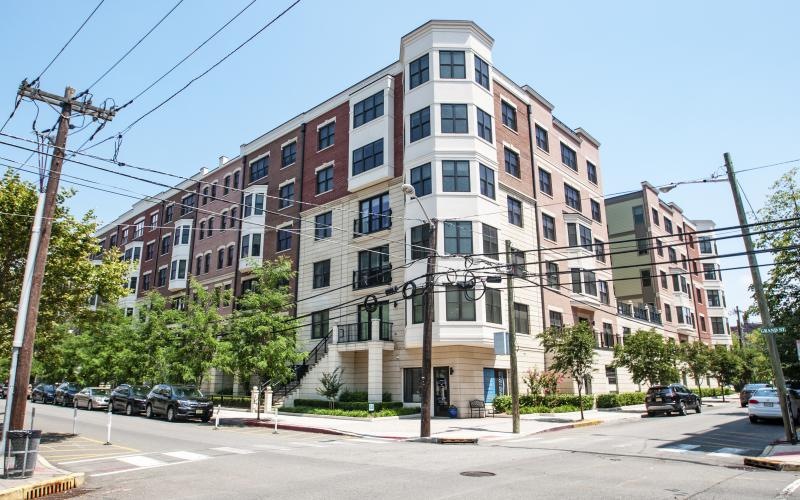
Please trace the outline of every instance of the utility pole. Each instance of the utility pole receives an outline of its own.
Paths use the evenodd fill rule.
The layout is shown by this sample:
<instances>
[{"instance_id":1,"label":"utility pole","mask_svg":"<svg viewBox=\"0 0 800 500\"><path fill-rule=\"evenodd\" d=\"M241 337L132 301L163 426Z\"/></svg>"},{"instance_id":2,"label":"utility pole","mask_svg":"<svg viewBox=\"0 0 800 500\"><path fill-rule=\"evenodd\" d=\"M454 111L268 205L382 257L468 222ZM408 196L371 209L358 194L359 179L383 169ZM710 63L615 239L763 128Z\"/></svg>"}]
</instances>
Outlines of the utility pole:
<instances>
[{"instance_id":1,"label":"utility pole","mask_svg":"<svg viewBox=\"0 0 800 500\"><path fill-rule=\"evenodd\" d=\"M19 97L43 102L60 107L61 111L42 210L36 213L41 217L33 222L32 239L38 239L33 260L30 258L33 248L32 241L26 266L25 275L30 275L30 280L23 282L18 315L24 315L24 328L21 339L17 338L16 331L12 351L12 359L17 358L10 368L9 396L6 402L6 416L4 420L2 441L4 451L6 434L9 429L23 429L27 397L27 387L29 382L39 307L51 234L52 222L55 212L60 176L65 154L70 118L73 113L88 115L99 120L110 121L115 114L114 110L92 106L90 101L78 101L74 99L75 89L67 87L63 97L40 90L23 81L18 92ZM23 324L23 319L18 317L18 325Z\"/></svg>"},{"instance_id":2,"label":"utility pole","mask_svg":"<svg viewBox=\"0 0 800 500\"><path fill-rule=\"evenodd\" d=\"M437 247L437 226L438 220L434 218L430 222L429 246L430 248L427 260L427 270L424 296L425 300L422 348L421 413L420 437L431 437L431 407L432 387L431 383L432 375L432 333L434 310L434 280L436 269Z\"/></svg>"},{"instance_id":3,"label":"utility pole","mask_svg":"<svg viewBox=\"0 0 800 500\"><path fill-rule=\"evenodd\" d=\"M507 298L508 302L507 306L509 331L510 369L512 404L512 432L517 434L520 433L520 419L519 396L518 374L516 340L516 332L514 304L514 294L513 279L517 269L512 256L511 240L505 240L505 247L506 258L508 265L507 280Z\"/></svg>"},{"instance_id":4,"label":"utility pole","mask_svg":"<svg viewBox=\"0 0 800 500\"><path fill-rule=\"evenodd\" d=\"M768 327L772 326L772 322L755 253L748 223L735 175L730 154L726 152L724 158L728 179L731 187L742 232L742 236L747 254L755 293L763 326ZM775 381L780 398L780 405L786 440L794 444L796 440L792 428L791 420L787 405L786 385L782 369L778 350L774 334L764 334L768 348Z\"/></svg>"},{"instance_id":5,"label":"utility pole","mask_svg":"<svg viewBox=\"0 0 800 500\"><path fill-rule=\"evenodd\" d=\"M741 315L739 306L737 305L735 308L737 319L737 335L739 339L740 344L740 348L744 348L744 336L742 330Z\"/></svg>"}]
</instances>

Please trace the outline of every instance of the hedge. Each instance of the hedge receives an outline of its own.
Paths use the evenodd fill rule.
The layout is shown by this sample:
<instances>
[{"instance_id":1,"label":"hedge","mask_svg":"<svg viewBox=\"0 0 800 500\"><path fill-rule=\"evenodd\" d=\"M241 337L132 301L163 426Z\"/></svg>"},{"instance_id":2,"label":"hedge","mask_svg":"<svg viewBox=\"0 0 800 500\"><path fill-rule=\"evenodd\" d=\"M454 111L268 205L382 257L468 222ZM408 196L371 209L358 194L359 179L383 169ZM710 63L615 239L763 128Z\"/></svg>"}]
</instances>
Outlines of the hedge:
<instances>
[{"instance_id":1,"label":"hedge","mask_svg":"<svg viewBox=\"0 0 800 500\"><path fill-rule=\"evenodd\" d=\"M689 389L694 393L702 397L714 397L723 395L719 387L707 387L705 388L695 388ZM724 395L729 395L735 393L735 391L729 388L724 388Z\"/></svg>"},{"instance_id":2,"label":"hedge","mask_svg":"<svg viewBox=\"0 0 800 500\"><path fill-rule=\"evenodd\" d=\"M642 404L645 402L645 392L623 392L625 393L613 394L601 394L596 396L597 408L612 408L631 405Z\"/></svg>"},{"instance_id":3,"label":"hedge","mask_svg":"<svg viewBox=\"0 0 800 500\"><path fill-rule=\"evenodd\" d=\"M281 408L280 411L290 413L299 413L321 415L357 417L382 417L408 415L419 413L420 408L385 408L375 412L371 413L365 410L348 410L337 408L333 409L325 408L302 406L289 407Z\"/></svg>"},{"instance_id":4,"label":"hedge","mask_svg":"<svg viewBox=\"0 0 800 500\"><path fill-rule=\"evenodd\" d=\"M579 411L580 402L578 396L573 394L556 394L546 396L524 395L520 397L520 406L526 408L537 408L536 411L531 410L526 413L543 413L573 411ZM496 396L492 404L497 412L507 413L511 411L512 402L510 395ZM594 396L590 395L582 395L584 409L591 409L594 404ZM567 410L555 411L556 408L563 408L566 407L574 407L576 410Z\"/></svg>"},{"instance_id":5,"label":"hedge","mask_svg":"<svg viewBox=\"0 0 800 500\"><path fill-rule=\"evenodd\" d=\"M580 407L569 405L565 405L563 406L552 407L538 406L524 406L520 407L520 413L523 414L546 413L557 413L576 412L580 411Z\"/></svg>"},{"instance_id":6,"label":"hedge","mask_svg":"<svg viewBox=\"0 0 800 500\"><path fill-rule=\"evenodd\" d=\"M335 409L348 410L369 411L369 403L365 401L345 402L339 402L335 403ZM328 409L330 405L328 400L306 399L297 399L293 402L295 406ZM403 402L383 402L381 403L374 403L374 408L376 412L378 412L384 409L398 409L403 408Z\"/></svg>"},{"instance_id":7,"label":"hedge","mask_svg":"<svg viewBox=\"0 0 800 500\"><path fill-rule=\"evenodd\" d=\"M250 408L251 402L251 398L248 396L237 396L217 394L207 396L215 406L220 404L225 407L244 408Z\"/></svg>"}]
</instances>

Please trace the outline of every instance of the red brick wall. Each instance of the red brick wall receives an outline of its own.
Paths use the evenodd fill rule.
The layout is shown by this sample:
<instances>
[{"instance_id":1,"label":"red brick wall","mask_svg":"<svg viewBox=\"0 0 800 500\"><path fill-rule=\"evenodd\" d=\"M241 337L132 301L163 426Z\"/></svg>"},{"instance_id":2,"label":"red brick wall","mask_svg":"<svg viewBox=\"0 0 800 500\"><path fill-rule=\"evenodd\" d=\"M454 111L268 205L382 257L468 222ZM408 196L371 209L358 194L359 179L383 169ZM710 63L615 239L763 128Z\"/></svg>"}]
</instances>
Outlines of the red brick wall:
<instances>
[{"instance_id":1,"label":"red brick wall","mask_svg":"<svg viewBox=\"0 0 800 500\"><path fill-rule=\"evenodd\" d=\"M308 122L306 131L305 158L305 171L303 176L302 199L304 203L301 210L307 210L347 195L349 155L349 103L346 102ZM334 173L333 190L319 195L316 194L316 168L331 161L334 161ZM318 126L332 118L336 118L334 145L318 152Z\"/></svg>"},{"instance_id":2,"label":"red brick wall","mask_svg":"<svg viewBox=\"0 0 800 500\"><path fill-rule=\"evenodd\" d=\"M533 172L531 159L529 134L530 126L526 104L517 98L509 91L494 80L494 113L495 119L494 130L499 169L499 181L526 195L533 197ZM509 144L520 153L520 179L506 172L505 165L504 141ZM516 106L517 130L515 131L504 125L502 121L502 99Z\"/></svg>"}]
</instances>

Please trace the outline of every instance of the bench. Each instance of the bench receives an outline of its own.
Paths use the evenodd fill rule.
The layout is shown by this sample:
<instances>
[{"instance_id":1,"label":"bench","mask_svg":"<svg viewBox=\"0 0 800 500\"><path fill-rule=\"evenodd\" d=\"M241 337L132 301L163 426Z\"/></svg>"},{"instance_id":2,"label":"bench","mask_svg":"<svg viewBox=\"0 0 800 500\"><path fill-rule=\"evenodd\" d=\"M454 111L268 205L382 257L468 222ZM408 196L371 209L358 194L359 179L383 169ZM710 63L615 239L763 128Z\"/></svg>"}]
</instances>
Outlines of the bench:
<instances>
[{"instance_id":1,"label":"bench","mask_svg":"<svg viewBox=\"0 0 800 500\"><path fill-rule=\"evenodd\" d=\"M484 401L476 399L469 401L470 418L474 418L475 414L477 413L478 418L484 417L488 414L494 415L494 409L491 405L487 407Z\"/></svg>"}]
</instances>

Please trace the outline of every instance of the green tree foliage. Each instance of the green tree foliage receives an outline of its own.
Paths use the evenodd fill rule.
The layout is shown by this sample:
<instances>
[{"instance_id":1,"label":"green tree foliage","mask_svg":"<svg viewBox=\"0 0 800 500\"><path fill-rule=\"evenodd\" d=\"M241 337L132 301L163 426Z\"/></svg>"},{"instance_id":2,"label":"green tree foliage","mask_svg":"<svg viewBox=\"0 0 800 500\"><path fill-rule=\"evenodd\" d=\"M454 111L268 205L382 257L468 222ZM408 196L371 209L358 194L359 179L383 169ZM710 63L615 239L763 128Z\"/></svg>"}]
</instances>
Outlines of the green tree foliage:
<instances>
[{"instance_id":1,"label":"green tree foliage","mask_svg":"<svg viewBox=\"0 0 800 500\"><path fill-rule=\"evenodd\" d=\"M738 389L749 383L764 382L773 381L773 374L765 339L759 331L754 331L747 335L744 345L739 344L737 339L734 338L734 353L740 358L742 369L738 381L735 385Z\"/></svg>"},{"instance_id":2,"label":"green tree foliage","mask_svg":"<svg viewBox=\"0 0 800 500\"><path fill-rule=\"evenodd\" d=\"M97 292L103 301L114 302L125 293L123 285L127 264L119 261L115 252L107 252L100 265L94 265L90 258L100 250L94 237L98 225L92 212L79 219L71 215L64 202L74 193L63 190L58 196L38 318L35 352L36 368L43 370L52 363L49 358L59 356L56 352L50 353L65 339L69 329L62 326L87 313L89 298ZM0 254L0 357L9 358L31 229L37 200L37 187L8 170L0 181Z\"/></svg>"},{"instance_id":3,"label":"green tree foliage","mask_svg":"<svg viewBox=\"0 0 800 500\"><path fill-rule=\"evenodd\" d=\"M294 275L291 269L291 260L284 258L273 261L267 261L253 270L255 286L238 299L238 308L231 316L228 330L221 342L216 364L229 373L237 373L242 376L257 375L261 381L286 382L294 376L293 366L304 359L305 353L298 352L297 335L298 321L287 315L292 299L287 284Z\"/></svg>"},{"instance_id":4,"label":"green tree foliage","mask_svg":"<svg viewBox=\"0 0 800 500\"><path fill-rule=\"evenodd\" d=\"M580 322L576 325L568 326L560 329L552 328L546 330L538 335L546 354L551 354L553 362L550 367L552 371L571 377L577 385L580 404L581 421L584 417L583 408L583 398L580 397L586 380L592 373L595 354L595 336L590 326L584 322Z\"/></svg>"},{"instance_id":5,"label":"green tree foliage","mask_svg":"<svg viewBox=\"0 0 800 500\"><path fill-rule=\"evenodd\" d=\"M616 365L627 369L635 383L639 384L646 383L647 385L664 384L675 382L680 378L676 366L678 348L672 340L667 341L658 333L653 330L638 330L633 334L625 337L624 345L616 344L614 355Z\"/></svg>"},{"instance_id":6,"label":"green tree foliage","mask_svg":"<svg viewBox=\"0 0 800 500\"><path fill-rule=\"evenodd\" d=\"M335 404L335 400L344 384L341 378L342 372L339 367L330 372L323 373L321 378L319 380L321 386L316 389L317 393L329 400L329 406L332 410Z\"/></svg>"},{"instance_id":7,"label":"green tree foliage","mask_svg":"<svg viewBox=\"0 0 800 500\"><path fill-rule=\"evenodd\" d=\"M711 348L702 342L694 342L682 344L678 352L679 356L679 360L685 364L687 371L693 378L696 387L700 387L700 381L707 375L710 365Z\"/></svg>"},{"instance_id":8,"label":"green tree foliage","mask_svg":"<svg viewBox=\"0 0 800 500\"><path fill-rule=\"evenodd\" d=\"M710 359L710 373L716 378L721 389L728 385L732 385L738 378L741 374L742 368L742 361L736 353L722 345L714 347ZM725 399L724 390L723 392L723 402Z\"/></svg>"},{"instance_id":9,"label":"green tree foliage","mask_svg":"<svg viewBox=\"0 0 800 500\"><path fill-rule=\"evenodd\" d=\"M797 247L800 243L800 231L797 227L797 220L783 223L778 222L758 227L770 231L760 236L756 244L760 248L785 248L772 254L775 266L770 269L764 284L764 288L773 323L786 327L786 333L777 335L776 340L786 379L800 379L800 366L794 340L800 337L800 257ZM794 168L783 175L772 186L771 193L763 209L758 212L761 220L777 220L800 217L800 170Z\"/></svg>"}]
</instances>

